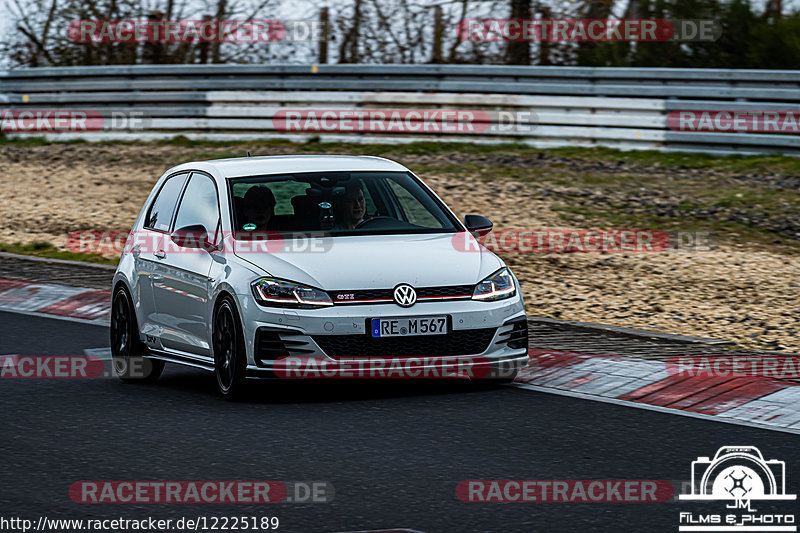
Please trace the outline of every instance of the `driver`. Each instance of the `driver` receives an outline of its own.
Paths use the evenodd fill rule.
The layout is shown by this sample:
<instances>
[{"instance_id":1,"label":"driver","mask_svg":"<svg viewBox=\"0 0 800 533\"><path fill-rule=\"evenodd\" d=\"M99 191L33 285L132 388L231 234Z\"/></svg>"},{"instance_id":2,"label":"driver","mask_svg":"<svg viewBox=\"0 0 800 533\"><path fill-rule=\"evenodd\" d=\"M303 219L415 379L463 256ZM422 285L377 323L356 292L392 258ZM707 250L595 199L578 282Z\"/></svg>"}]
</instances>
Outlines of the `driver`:
<instances>
[{"instance_id":1,"label":"driver","mask_svg":"<svg viewBox=\"0 0 800 533\"><path fill-rule=\"evenodd\" d=\"M272 192L268 187L260 185L249 188L243 198L243 217L245 221L245 225L253 224L257 227L252 231L266 231L269 223L273 215L276 202L275 198Z\"/></svg>"},{"instance_id":2,"label":"driver","mask_svg":"<svg viewBox=\"0 0 800 533\"><path fill-rule=\"evenodd\" d=\"M345 190L343 195L335 201L335 208L336 224L333 229L353 229L364 220L366 210L365 197L360 182L354 182L346 185Z\"/></svg>"}]
</instances>

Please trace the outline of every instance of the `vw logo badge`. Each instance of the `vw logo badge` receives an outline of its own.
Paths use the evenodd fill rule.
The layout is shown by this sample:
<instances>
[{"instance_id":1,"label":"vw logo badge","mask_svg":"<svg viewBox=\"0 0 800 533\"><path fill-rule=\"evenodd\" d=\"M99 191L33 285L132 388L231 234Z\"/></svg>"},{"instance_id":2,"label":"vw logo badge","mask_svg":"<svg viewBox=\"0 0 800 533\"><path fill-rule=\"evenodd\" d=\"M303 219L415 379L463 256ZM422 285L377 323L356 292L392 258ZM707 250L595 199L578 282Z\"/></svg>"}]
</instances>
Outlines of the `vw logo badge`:
<instances>
[{"instance_id":1,"label":"vw logo badge","mask_svg":"<svg viewBox=\"0 0 800 533\"><path fill-rule=\"evenodd\" d=\"M395 302L402 307L410 307L417 301L417 295L415 289L411 286L407 284L400 284L394 290L393 297Z\"/></svg>"}]
</instances>

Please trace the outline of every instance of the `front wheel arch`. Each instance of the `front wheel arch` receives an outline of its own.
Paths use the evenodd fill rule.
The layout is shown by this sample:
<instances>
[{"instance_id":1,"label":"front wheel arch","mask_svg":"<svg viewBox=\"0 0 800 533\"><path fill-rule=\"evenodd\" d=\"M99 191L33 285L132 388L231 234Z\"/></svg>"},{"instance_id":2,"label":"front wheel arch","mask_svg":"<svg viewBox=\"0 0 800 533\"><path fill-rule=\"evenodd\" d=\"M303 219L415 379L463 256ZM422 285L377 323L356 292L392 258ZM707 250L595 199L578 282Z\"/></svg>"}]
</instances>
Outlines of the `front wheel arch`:
<instances>
[{"instance_id":1,"label":"front wheel arch","mask_svg":"<svg viewBox=\"0 0 800 533\"><path fill-rule=\"evenodd\" d=\"M242 394L245 387L245 382L247 362L246 335L241 315L236 298L231 294L225 291L221 291L214 304L211 322L211 350L214 361L214 372L218 390L225 399L238 399ZM230 315L227 320L223 319L223 313Z\"/></svg>"}]
</instances>

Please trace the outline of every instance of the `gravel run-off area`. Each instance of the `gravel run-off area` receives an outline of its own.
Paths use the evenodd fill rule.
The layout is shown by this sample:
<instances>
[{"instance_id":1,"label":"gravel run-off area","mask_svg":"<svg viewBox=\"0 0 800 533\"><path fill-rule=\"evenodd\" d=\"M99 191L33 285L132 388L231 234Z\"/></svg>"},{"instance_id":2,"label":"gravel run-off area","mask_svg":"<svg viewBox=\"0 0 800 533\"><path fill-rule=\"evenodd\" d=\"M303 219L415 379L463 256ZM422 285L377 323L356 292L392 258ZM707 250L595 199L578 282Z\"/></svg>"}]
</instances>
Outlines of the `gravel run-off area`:
<instances>
[{"instance_id":1,"label":"gravel run-off area","mask_svg":"<svg viewBox=\"0 0 800 533\"><path fill-rule=\"evenodd\" d=\"M681 249L650 253L501 253L522 283L530 315L593 322L731 340L742 346L800 352L800 254L797 247L721 239L710 249ZM0 158L4 171L0 180L0 243L31 243L42 240L64 248L67 233L78 230L128 230L155 181L169 167L182 161L246 151L247 147L87 144L55 144L38 146L0 144ZM496 161L476 156L447 153L440 155L408 155L390 156L416 171L460 216L474 212L491 218L497 229L603 228L590 218L564 216L565 186L539 185L539 180L500 176L486 179ZM550 166L546 157L529 161L505 160L498 164L515 166L526 177L561 175L581 166L582 162L562 159ZM613 165L604 172L672 175L669 168L626 167L617 171ZM792 217L764 220L778 233L795 231ZM303 153L303 145L258 148L257 154ZM790 188L797 186L797 176L788 178ZM655 203L670 205L669 196ZM705 179L701 169L696 179Z\"/></svg>"}]
</instances>

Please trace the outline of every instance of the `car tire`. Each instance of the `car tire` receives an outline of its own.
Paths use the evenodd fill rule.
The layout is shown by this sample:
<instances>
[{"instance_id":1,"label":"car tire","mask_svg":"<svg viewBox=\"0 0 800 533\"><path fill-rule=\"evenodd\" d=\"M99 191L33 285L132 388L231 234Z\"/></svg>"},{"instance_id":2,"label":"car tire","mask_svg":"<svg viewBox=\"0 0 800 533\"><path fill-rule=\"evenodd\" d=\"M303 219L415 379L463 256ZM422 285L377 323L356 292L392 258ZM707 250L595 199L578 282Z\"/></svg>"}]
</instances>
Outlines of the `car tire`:
<instances>
[{"instance_id":1,"label":"car tire","mask_svg":"<svg viewBox=\"0 0 800 533\"><path fill-rule=\"evenodd\" d=\"M156 381L164 369L164 361L142 357L146 352L146 348L140 340L138 326L131 299L127 289L123 286L119 286L116 290L112 299L110 330L110 343L112 355L112 367L115 373L124 383L150 383Z\"/></svg>"},{"instance_id":2,"label":"car tire","mask_svg":"<svg viewBox=\"0 0 800 533\"><path fill-rule=\"evenodd\" d=\"M235 305L231 297L225 295L220 301L214 313L212 336L212 346L214 357L214 370L218 392L226 399L235 400L240 398L245 387L246 359L245 343L241 325Z\"/></svg>"}]
</instances>

